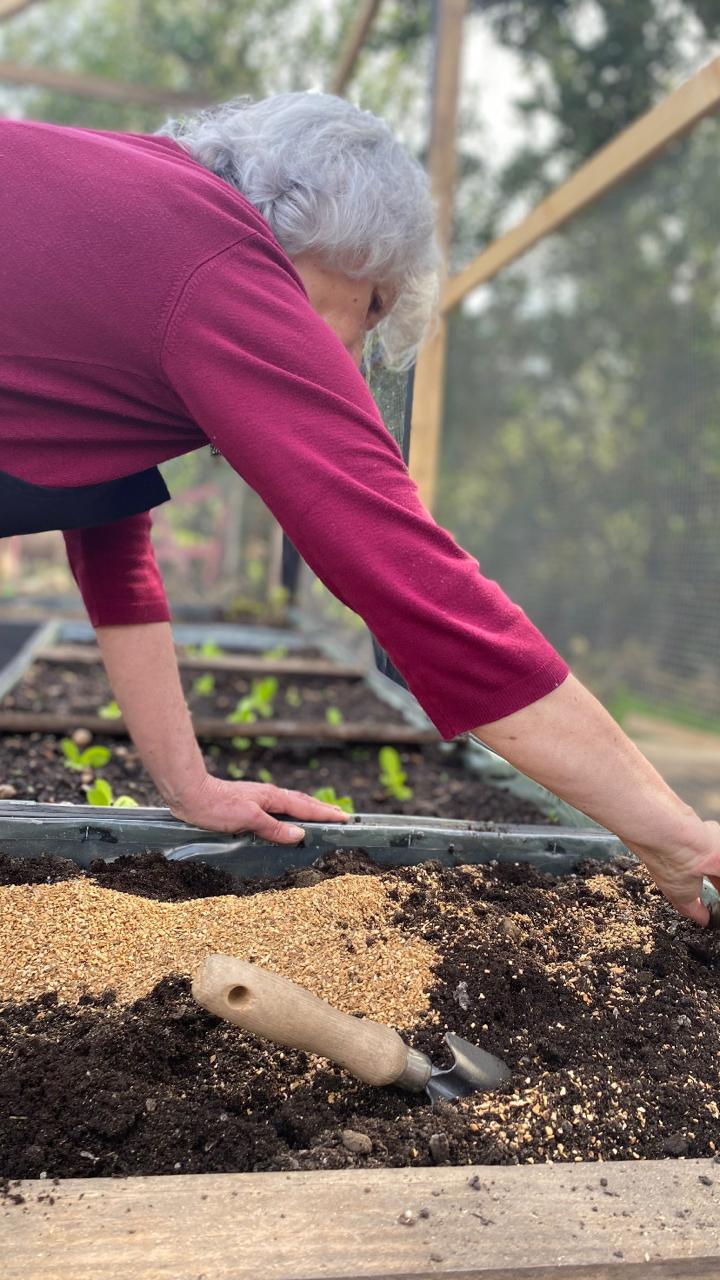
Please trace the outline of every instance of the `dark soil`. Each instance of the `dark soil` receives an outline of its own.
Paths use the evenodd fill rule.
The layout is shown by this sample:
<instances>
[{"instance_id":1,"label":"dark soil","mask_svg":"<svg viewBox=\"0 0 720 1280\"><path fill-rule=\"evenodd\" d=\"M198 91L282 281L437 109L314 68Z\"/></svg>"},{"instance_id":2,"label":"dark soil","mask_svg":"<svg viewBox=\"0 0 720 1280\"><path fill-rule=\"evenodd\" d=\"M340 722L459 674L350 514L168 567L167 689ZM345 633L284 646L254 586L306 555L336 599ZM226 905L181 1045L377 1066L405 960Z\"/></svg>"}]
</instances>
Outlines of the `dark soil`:
<instances>
[{"instance_id":1,"label":"dark soil","mask_svg":"<svg viewBox=\"0 0 720 1280\"><path fill-rule=\"evenodd\" d=\"M83 716L94 716L111 701L113 695L102 667L79 664L60 665L38 661L29 669L24 678L2 701L3 710L64 713L77 718L77 725L81 725ZM273 717L280 719L324 720L327 709L338 708L346 721L372 720L390 724L405 723L399 713L375 696L363 681L305 676L277 676L277 691L273 701ZM250 694L254 676L222 671L209 673L183 668L181 677L188 704L197 717L210 716L224 719L232 713L240 699ZM207 674L212 674L214 682L211 692L204 694L197 691L196 684ZM237 733L242 735L242 725L238 725Z\"/></svg>"},{"instance_id":2,"label":"dark soil","mask_svg":"<svg viewBox=\"0 0 720 1280\"><path fill-rule=\"evenodd\" d=\"M362 1167L713 1155L718 1138L720 1062L720 939L680 920L634 865L587 865L559 879L518 864L448 870L430 864L381 874L390 894L402 880L415 890L395 921L397 927L435 942L441 955L429 1015L409 1039L436 1061L446 1061L442 1035L447 1027L506 1059L514 1074L507 1087L450 1104L430 1104L392 1088L372 1089L300 1052L275 1049L224 1024L194 1005L185 980L170 976L131 1007L118 1007L110 993L72 1007L59 1005L53 995L0 1011L0 1171L5 1177L72 1176ZM200 869L171 867L152 857L140 861L135 884L154 896L180 896L179 875L195 876ZM316 874L377 873L367 859L338 854ZM236 891L213 872L203 885L187 881L186 893ZM102 882L126 888L131 867L126 860L103 873ZM19 870L7 859L0 873L13 884Z\"/></svg>"},{"instance_id":3,"label":"dark soil","mask_svg":"<svg viewBox=\"0 0 720 1280\"><path fill-rule=\"evenodd\" d=\"M334 786L337 796L350 795L356 812L381 812L507 823L549 823L549 818L532 805L496 788L486 786L467 772L458 749L435 746L398 748L413 798L401 802L387 794L380 783L377 750L370 747L321 748L309 743L280 743L274 748L253 747L246 751L236 751L229 742L204 747L209 771L227 778L230 766L241 769L247 781L257 780L264 769L278 785L311 793L322 787ZM84 787L92 778L64 766L59 736L33 734L0 737L0 784L14 788L14 798L45 802L85 803ZM109 782L115 795L128 794L141 804L158 805L162 803L133 746L124 740L97 737L93 744L107 746L112 754L110 763L97 772Z\"/></svg>"}]
</instances>

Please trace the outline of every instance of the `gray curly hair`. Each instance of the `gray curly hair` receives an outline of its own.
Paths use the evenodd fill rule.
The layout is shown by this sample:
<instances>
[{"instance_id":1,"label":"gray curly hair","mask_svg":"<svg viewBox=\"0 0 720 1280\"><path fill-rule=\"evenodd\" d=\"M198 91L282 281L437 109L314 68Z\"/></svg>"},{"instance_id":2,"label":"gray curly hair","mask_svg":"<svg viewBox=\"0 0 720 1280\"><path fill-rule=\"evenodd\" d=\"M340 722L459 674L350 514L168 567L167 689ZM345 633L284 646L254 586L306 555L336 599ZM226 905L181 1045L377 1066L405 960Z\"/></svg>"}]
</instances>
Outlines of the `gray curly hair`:
<instances>
[{"instance_id":1,"label":"gray curly hair","mask_svg":"<svg viewBox=\"0 0 720 1280\"><path fill-rule=\"evenodd\" d=\"M396 369L410 366L429 328L437 302L439 258L434 228L434 211L425 171L395 138L385 121L331 94L283 93L254 103L248 99L236 99L181 120L168 120L159 133L171 136L199 162L235 187L261 212L290 259L306 251L315 252L330 268L386 285L398 296L389 314L376 329L385 363Z\"/></svg>"}]
</instances>

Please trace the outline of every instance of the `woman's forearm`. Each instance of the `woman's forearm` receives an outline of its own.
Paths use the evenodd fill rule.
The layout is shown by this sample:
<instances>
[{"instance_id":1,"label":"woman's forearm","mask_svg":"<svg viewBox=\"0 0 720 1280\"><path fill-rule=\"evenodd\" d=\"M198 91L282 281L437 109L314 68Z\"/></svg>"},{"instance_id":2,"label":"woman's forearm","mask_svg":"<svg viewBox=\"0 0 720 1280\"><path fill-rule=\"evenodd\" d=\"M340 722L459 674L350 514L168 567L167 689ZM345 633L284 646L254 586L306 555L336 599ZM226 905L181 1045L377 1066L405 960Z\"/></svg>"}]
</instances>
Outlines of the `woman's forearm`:
<instances>
[{"instance_id":1,"label":"woman's forearm","mask_svg":"<svg viewBox=\"0 0 720 1280\"><path fill-rule=\"evenodd\" d=\"M129 731L147 769L164 800L177 818L206 829L229 832L250 831L274 843L294 844L304 836L303 828L274 815L281 814L304 821L345 822L348 816L336 806L327 804L304 793L270 784L240 781L234 782L208 775L196 738L179 676L170 624L163 622L95 628L106 670Z\"/></svg>"},{"instance_id":2,"label":"woman's forearm","mask_svg":"<svg viewBox=\"0 0 720 1280\"><path fill-rule=\"evenodd\" d=\"M572 675L556 690L510 716L474 730L475 735L513 765L627 841L676 838L686 824L697 820L695 813L671 789L595 697Z\"/></svg>"},{"instance_id":3,"label":"woman's forearm","mask_svg":"<svg viewBox=\"0 0 720 1280\"><path fill-rule=\"evenodd\" d=\"M699 899L703 876L708 876L720 887L720 829L716 822L704 821L672 790L592 694L571 675L556 690L509 717L476 728L475 735L520 770L618 835L645 863L659 886L677 908L703 925L707 923L708 911Z\"/></svg>"},{"instance_id":4,"label":"woman's forearm","mask_svg":"<svg viewBox=\"0 0 720 1280\"><path fill-rule=\"evenodd\" d=\"M207 771L196 739L180 681L170 624L162 622L127 626L97 627L96 633L106 671L130 734L155 785L168 806L176 809L202 782Z\"/></svg>"}]
</instances>

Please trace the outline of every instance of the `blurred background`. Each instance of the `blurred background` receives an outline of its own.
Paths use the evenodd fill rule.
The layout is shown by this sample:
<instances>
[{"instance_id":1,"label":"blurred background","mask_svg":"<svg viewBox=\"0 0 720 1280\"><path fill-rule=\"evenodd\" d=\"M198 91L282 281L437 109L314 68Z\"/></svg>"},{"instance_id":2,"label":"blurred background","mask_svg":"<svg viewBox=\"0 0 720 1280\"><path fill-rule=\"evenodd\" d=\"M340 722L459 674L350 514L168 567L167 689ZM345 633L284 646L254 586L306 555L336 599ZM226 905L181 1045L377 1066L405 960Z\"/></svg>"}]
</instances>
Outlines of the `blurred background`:
<instances>
[{"instance_id":1,"label":"blurred background","mask_svg":"<svg viewBox=\"0 0 720 1280\"><path fill-rule=\"evenodd\" d=\"M707 814L720 814L720 190L720 63L720 2L704 0L492 0L466 4L387 0L365 5L331 0L0 0L0 113L102 129L148 132L198 103L299 88L336 90L383 116L438 179L444 162L449 282L463 281L445 310L440 341L416 376L409 466L435 516L528 613L672 781ZM155 544L175 607L228 618L283 620L289 603L280 532L256 497L221 460L203 449L164 468L175 501L156 514ZM70 597L72 590L59 537L40 535L0 541L0 590L6 605ZM613 177L612 165L568 216L558 214L573 175L649 112L656 123ZM299 599L348 637L365 635L362 624L306 575ZM402 439L407 379L387 374L373 385L390 430ZM443 22L456 20L457 92L447 86ZM525 226L539 205L545 212L542 232L528 236L521 254L506 247L513 228ZM457 117L450 140L437 129L448 101Z\"/></svg>"}]
</instances>

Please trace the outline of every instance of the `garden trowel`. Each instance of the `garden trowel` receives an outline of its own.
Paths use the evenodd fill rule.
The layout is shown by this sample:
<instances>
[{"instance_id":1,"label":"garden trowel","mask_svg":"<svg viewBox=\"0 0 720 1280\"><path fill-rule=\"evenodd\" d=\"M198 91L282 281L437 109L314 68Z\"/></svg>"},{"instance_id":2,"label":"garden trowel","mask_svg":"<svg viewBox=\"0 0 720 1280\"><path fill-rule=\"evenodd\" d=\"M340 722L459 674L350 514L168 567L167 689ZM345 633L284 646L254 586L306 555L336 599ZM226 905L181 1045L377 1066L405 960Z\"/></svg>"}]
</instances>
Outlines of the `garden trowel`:
<instances>
[{"instance_id":1,"label":"garden trowel","mask_svg":"<svg viewBox=\"0 0 720 1280\"><path fill-rule=\"evenodd\" d=\"M196 1001L212 1013L251 1032L282 1045L307 1051L332 1060L366 1083L377 1086L394 1085L417 1093L425 1089L431 1100L460 1098L476 1091L495 1088L509 1078L510 1071L503 1061L450 1032L444 1036L455 1062L450 1068L436 1068L425 1054L407 1046L395 1030L371 1020L347 1015L292 981L241 959L215 954L205 959L196 973L191 990Z\"/></svg>"}]
</instances>

